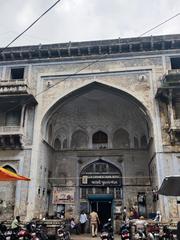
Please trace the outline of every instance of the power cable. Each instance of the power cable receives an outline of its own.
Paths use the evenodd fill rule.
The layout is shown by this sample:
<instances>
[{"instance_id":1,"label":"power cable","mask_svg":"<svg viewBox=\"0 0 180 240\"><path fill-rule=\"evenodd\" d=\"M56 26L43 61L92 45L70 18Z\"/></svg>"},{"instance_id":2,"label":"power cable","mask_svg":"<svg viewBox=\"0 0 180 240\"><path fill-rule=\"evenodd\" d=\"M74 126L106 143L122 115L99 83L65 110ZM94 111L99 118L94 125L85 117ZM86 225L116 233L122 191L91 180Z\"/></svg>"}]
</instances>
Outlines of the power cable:
<instances>
[{"instance_id":1,"label":"power cable","mask_svg":"<svg viewBox=\"0 0 180 240\"><path fill-rule=\"evenodd\" d=\"M101 60L109 55L110 54L106 53L101 56L96 60L92 62L91 62L86 66L78 70L72 74L69 75L63 79L53 85L34 95L28 98L24 103L24 104L28 103L31 99L40 95L49 90L49 89L54 87L61 83L61 82L66 80L76 75L87 68L95 64L96 63L100 62L100 60ZM32 26L44 15L57 4L60 0L59 0L56 2L45 12L35 21L22 33L18 36L10 43L4 48L0 51L0 55L5 49L7 49L9 45L13 42L19 37ZM180 15L180 13L178 13L176 14L170 18L169 18L166 20L145 32L140 35L139 36L140 39L142 36L158 27L163 25L167 22ZM17 108L18 107L22 105L20 104L17 105L7 110L6 112L8 112L12 110Z\"/></svg>"},{"instance_id":2,"label":"power cable","mask_svg":"<svg viewBox=\"0 0 180 240\"><path fill-rule=\"evenodd\" d=\"M105 54L104 54L96 60L90 63L86 66L69 75L60 81L56 83L48 88L34 95L34 97L36 97L49 90L49 89L54 87L61 83L61 82L66 80L73 76L77 75L79 73L85 69L93 65L94 64L99 62L99 61L110 54L107 53ZM0 51L0 55L5 49L7 49L9 45L13 42L25 32L31 27L44 15L57 4L60 0L59 0L56 2L45 12L35 21L23 32L18 36L10 43L4 48ZM173 16L169 18L161 23L152 28L151 28L147 31L139 35L139 39L140 38L147 33L148 33L153 30L161 26L170 21L176 17L180 15L180 13L178 13ZM21 106L21 104L17 104L19 105L13 107L13 108L8 109L7 113L8 112L20 106ZM24 104L30 102L28 101L32 99L32 97L29 97L24 103Z\"/></svg>"},{"instance_id":3,"label":"power cable","mask_svg":"<svg viewBox=\"0 0 180 240\"><path fill-rule=\"evenodd\" d=\"M0 54L5 50L14 42L19 38L26 32L34 25L46 14L60 2L62 0L58 0L51 6L42 14L32 23L22 32L17 36L9 43L3 48L0 50Z\"/></svg>"},{"instance_id":4,"label":"power cable","mask_svg":"<svg viewBox=\"0 0 180 240\"><path fill-rule=\"evenodd\" d=\"M138 36L141 37L155 29L159 27L173 19L180 15L180 13L178 13L173 16L164 21L152 28L148 30L140 35Z\"/></svg>"}]
</instances>

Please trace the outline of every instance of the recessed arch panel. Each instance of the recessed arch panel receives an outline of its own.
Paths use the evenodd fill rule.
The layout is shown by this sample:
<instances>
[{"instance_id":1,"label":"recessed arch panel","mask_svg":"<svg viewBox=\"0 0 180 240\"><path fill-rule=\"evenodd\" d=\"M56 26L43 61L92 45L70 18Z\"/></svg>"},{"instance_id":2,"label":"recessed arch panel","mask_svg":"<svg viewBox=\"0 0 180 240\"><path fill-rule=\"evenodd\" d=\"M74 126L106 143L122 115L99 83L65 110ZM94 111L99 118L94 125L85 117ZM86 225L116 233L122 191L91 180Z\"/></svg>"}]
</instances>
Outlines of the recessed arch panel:
<instances>
[{"instance_id":1,"label":"recessed arch panel","mask_svg":"<svg viewBox=\"0 0 180 240\"><path fill-rule=\"evenodd\" d=\"M150 115L148 111L144 105L137 99L133 96L128 93L121 90L101 83L95 82L94 82L87 85L77 89L58 100L51 108L47 111L42 120L41 127L42 125L42 137L46 136L46 132L49 127L48 123L49 121L57 111L57 109L60 109L64 104L68 104L69 102L73 101L80 96L92 91L92 90L97 89L102 91L111 93L115 95L119 96L123 98L132 104L133 104L134 108L137 108L137 110L141 116L145 119L146 119L148 128L148 132L152 135L152 122L150 118Z\"/></svg>"},{"instance_id":2,"label":"recessed arch panel","mask_svg":"<svg viewBox=\"0 0 180 240\"><path fill-rule=\"evenodd\" d=\"M128 148L130 147L130 143L129 134L125 129L121 128L117 130L116 130L113 136L113 147L118 149L121 148Z\"/></svg>"},{"instance_id":3,"label":"recessed arch panel","mask_svg":"<svg viewBox=\"0 0 180 240\"><path fill-rule=\"evenodd\" d=\"M83 149L88 147L88 135L86 134L87 133L81 130L78 130L76 131L72 134L71 143L71 148L74 149Z\"/></svg>"}]
</instances>

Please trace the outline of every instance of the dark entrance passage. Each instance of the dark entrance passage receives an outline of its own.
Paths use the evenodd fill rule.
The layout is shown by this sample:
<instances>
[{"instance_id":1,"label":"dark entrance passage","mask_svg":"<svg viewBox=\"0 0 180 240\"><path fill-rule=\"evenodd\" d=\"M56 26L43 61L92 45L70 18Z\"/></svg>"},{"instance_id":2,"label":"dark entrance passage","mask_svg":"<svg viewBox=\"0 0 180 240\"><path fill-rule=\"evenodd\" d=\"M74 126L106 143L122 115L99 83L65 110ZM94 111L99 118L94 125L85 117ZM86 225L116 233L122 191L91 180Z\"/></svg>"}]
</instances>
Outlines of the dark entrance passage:
<instances>
[{"instance_id":1,"label":"dark entrance passage","mask_svg":"<svg viewBox=\"0 0 180 240\"><path fill-rule=\"evenodd\" d=\"M109 218L112 218L112 209L113 197L114 196L106 194L108 195L93 195L89 196L90 206L90 211L95 210L98 214L100 220L100 224L99 228L100 230L105 223L106 223Z\"/></svg>"}]
</instances>

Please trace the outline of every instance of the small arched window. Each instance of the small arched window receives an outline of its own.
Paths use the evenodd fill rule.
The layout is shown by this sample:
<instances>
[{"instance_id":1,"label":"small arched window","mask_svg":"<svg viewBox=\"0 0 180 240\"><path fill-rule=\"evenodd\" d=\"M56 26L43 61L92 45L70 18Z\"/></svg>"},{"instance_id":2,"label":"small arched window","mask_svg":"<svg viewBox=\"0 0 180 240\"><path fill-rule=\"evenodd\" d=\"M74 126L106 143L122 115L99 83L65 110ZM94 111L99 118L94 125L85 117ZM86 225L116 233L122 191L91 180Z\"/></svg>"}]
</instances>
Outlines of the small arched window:
<instances>
[{"instance_id":1,"label":"small arched window","mask_svg":"<svg viewBox=\"0 0 180 240\"><path fill-rule=\"evenodd\" d=\"M95 133L94 134L92 138L93 148L97 148L99 149L103 148L107 148L108 144L108 138L107 134L101 131L99 131Z\"/></svg>"},{"instance_id":2,"label":"small arched window","mask_svg":"<svg viewBox=\"0 0 180 240\"><path fill-rule=\"evenodd\" d=\"M92 141L94 145L95 144L108 143L108 138L107 134L101 131L97 131L99 132L94 133Z\"/></svg>"},{"instance_id":3,"label":"small arched window","mask_svg":"<svg viewBox=\"0 0 180 240\"><path fill-rule=\"evenodd\" d=\"M15 169L8 165L5 165L3 168L14 173L16 173Z\"/></svg>"}]
</instances>

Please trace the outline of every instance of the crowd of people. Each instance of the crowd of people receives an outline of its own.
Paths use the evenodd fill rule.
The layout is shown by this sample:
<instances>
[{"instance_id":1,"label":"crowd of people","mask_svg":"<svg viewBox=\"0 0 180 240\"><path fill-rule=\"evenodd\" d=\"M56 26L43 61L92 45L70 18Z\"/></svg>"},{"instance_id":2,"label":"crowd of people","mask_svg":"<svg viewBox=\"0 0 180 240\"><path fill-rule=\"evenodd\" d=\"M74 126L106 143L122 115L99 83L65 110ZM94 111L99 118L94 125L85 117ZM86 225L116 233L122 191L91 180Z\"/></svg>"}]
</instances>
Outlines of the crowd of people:
<instances>
[{"instance_id":1,"label":"crowd of people","mask_svg":"<svg viewBox=\"0 0 180 240\"><path fill-rule=\"evenodd\" d=\"M71 218L70 224L72 231L73 229L76 234L84 234L87 225L86 224L88 220L90 223L90 230L92 237L96 237L98 232L98 228L100 225L100 220L97 212L93 210L92 211L87 217L87 215L83 210L81 213L78 222L76 222L74 218ZM143 216L139 216L138 212L137 211L134 207L131 207L128 211L126 207L124 207L121 212L120 214L121 216L121 223L118 224L118 229L120 229L121 225L121 224L126 223L133 220L138 229L141 229L145 227L147 222L146 221ZM155 222L161 222L161 216L160 211L157 211L155 218L152 220Z\"/></svg>"},{"instance_id":2,"label":"crowd of people","mask_svg":"<svg viewBox=\"0 0 180 240\"><path fill-rule=\"evenodd\" d=\"M98 214L95 210L91 210L93 211L88 215L84 212L86 211L81 211L80 215L78 219L73 218L73 217L69 219L69 221L70 231L75 233L76 234L84 234L89 226L90 226L90 230L92 237L96 237L98 233L98 228L100 225L100 220ZM137 229L138 228L142 228L145 226L145 222L146 222L143 216L139 216L138 213L135 208L131 207L128 211L126 207L124 207L121 212L120 214L121 216L121 222L118 227L120 229L122 223L127 223L127 222L132 220L136 220ZM20 224L20 217L18 216L12 221L11 228L12 229L15 231L19 228ZM157 211L157 213L154 219L155 222L161 222L161 215L159 211ZM64 216L62 213L62 218L64 218ZM91 224L90 225L86 223L88 222Z\"/></svg>"}]
</instances>

